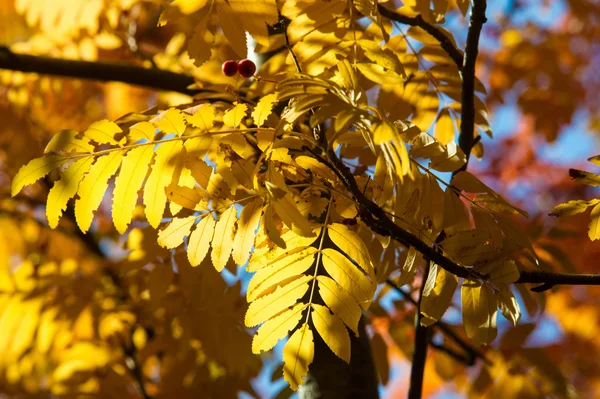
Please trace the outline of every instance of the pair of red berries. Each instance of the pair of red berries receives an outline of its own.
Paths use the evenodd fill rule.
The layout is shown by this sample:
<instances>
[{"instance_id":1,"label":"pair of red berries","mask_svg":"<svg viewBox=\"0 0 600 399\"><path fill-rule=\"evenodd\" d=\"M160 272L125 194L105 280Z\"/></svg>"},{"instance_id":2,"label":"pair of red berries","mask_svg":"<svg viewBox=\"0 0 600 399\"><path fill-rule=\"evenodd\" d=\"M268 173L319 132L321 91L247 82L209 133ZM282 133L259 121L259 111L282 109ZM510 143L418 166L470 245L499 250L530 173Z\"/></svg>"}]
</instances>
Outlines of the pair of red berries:
<instances>
[{"instance_id":1,"label":"pair of red berries","mask_svg":"<svg viewBox=\"0 0 600 399\"><path fill-rule=\"evenodd\" d=\"M256 71L256 66L254 62L248 59L244 59L240 61L235 61L231 60L225 61L222 65L222 73L226 76L231 77L235 75L239 72L240 75L245 78L248 78L254 75Z\"/></svg>"}]
</instances>

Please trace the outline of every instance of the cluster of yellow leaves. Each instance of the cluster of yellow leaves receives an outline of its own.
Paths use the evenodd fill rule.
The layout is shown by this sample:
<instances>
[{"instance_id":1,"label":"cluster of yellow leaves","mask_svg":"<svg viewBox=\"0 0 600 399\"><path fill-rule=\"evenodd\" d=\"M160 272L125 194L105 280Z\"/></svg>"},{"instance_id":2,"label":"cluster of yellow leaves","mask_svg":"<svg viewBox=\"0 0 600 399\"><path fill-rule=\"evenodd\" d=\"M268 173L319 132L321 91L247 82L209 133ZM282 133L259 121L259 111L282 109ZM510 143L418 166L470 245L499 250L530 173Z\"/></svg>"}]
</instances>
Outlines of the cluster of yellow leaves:
<instances>
[{"instance_id":1,"label":"cluster of yellow leaves","mask_svg":"<svg viewBox=\"0 0 600 399\"><path fill-rule=\"evenodd\" d=\"M600 239L600 199L594 199L590 200L573 200L555 207L550 214L552 216L569 216L585 212L588 208L592 208L588 233L590 239L595 240ZM585 171L574 169L570 169L569 174L573 180L595 188L600 185L600 175ZM588 158L588 161L600 166L600 155Z\"/></svg>"}]
</instances>

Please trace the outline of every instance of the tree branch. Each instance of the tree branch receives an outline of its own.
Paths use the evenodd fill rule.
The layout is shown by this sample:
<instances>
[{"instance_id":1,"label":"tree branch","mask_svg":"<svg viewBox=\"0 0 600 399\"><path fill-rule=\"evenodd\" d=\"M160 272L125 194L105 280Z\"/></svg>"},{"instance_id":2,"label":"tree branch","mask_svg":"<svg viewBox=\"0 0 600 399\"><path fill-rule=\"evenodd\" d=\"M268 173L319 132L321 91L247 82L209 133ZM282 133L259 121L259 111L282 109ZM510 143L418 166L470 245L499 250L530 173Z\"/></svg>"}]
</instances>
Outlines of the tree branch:
<instances>
[{"instance_id":1,"label":"tree branch","mask_svg":"<svg viewBox=\"0 0 600 399\"><path fill-rule=\"evenodd\" d=\"M428 345L431 340L432 333L432 329L426 326L421 323L422 317L421 306L425 284L428 278L431 264L427 262L420 289L417 304L417 309L415 317L415 337L414 348L411 365L410 381L408 395L408 399L420 399L422 395L422 390Z\"/></svg>"},{"instance_id":2,"label":"tree branch","mask_svg":"<svg viewBox=\"0 0 600 399\"><path fill-rule=\"evenodd\" d=\"M439 42L442 48L450 57L460 70L463 65L463 57L462 53L455 45L449 36L446 35L443 30L427 22L419 15L412 17L405 16L387 8L380 4L378 4L378 10L381 15L391 20L407 25L419 27L432 36Z\"/></svg>"},{"instance_id":3,"label":"tree branch","mask_svg":"<svg viewBox=\"0 0 600 399\"><path fill-rule=\"evenodd\" d=\"M471 0L471 7L470 20L463 62L460 72L462 79L462 88L461 101L462 105L461 122L459 140L459 145L466 157L466 162L461 170L465 170L467 166L472 148L476 143L474 139L475 121L475 69L480 36L483 24L487 21L486 14L486 0Z\"/></svg>"},{"instance_id":4,"label":"tree branch","mask_svg":"<svg viewBox=\"0 0 600 399\"><path fill-rule=\"evenodd\" d=\"M0 69L74 78L88 79L100 81L114 81L147 87L153 89L178 92L183 94L192 95L197 94L200 90L187 88L195 82L192 76L156 69L149 69L133 65L122 63L95 62L72 60L68 60L14 53L7 46L0 46Z\"/></svg>"},{"instance_id":5,"label":"tree branch","mask_svg":"<svg viewBox=\"0 0 600 399\"><path fill-rule=\"evenodd\" d=\"M535 284L538 283L543 285L531 289L531 291L538 292L542 292L550 289L557 285L600 285L600 274L567 274L538 271L520 271L520 278L514 283L518 284L529 283Z\"/></svg>"}]
</instances>

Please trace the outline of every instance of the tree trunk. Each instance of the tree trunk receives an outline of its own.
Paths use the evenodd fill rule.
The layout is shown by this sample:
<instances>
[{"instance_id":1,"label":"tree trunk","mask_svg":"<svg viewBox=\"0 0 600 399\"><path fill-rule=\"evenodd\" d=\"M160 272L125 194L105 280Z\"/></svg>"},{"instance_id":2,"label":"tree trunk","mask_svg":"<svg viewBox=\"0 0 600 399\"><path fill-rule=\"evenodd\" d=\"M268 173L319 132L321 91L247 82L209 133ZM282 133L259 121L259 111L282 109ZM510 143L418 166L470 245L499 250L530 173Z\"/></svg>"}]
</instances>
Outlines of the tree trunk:
<instances>
[{"instance_id":1,"label":"tree trunk","mask_svg":"<svg viewBox=\"0 0 600 399\"><path fill-rule=\"evenodd\" d=\"M309 368L309 373L304 384L300 386L298 391L300 399L343 399L347 398L378 399L378 376L372 356L369 339L366 331L363 317L359 324L359 337L355 337L351 332L351 363L347 364L336 356L327 346L318 334L314 335L315 347L315 353L313 362Z\"/></svg>"}]
</instances>

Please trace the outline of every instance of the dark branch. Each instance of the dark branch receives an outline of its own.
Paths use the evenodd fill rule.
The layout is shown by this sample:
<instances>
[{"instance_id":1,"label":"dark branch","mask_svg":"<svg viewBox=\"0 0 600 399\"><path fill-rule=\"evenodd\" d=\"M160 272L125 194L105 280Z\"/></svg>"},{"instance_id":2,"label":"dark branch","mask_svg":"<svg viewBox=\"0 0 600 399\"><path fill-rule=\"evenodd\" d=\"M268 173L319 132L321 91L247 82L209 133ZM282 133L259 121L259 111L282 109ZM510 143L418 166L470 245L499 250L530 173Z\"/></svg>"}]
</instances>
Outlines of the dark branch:
<instances>
[{"instance_id":1,"label":"dark branch","mask_svg":"<svg viewBox=\"0 0 600 399\"><path fill-rule=\"evenodd\" d=\"M194 80L191 76L158 69L149 69L133 65L122 63L95 62L59 59L15 53L5 46L0 46L0 69L74 78L89 79L100 81L114 81L147 87L153 89L178 92L183 94L192 95L197 94L200 90L188 89L190 85L194 84Z\"/></svg>"},{"instance_id":2,"label":"dark branch","mask_svg":"<svg viewBox=\"0 0 600 399\"><path fill-rule=\"evenodd\" d=\"M422 390L428 345L431 340L432 334L432 329L426 326L421 323L422 317L421 306L425 284L429 276L430 267L430 263L428 262L425 269L419 293L417 304L417 309L415 317L415 338L413 355L411 364L410 385L409 383L408 399L420 399L422 395Z\"/></svg>"},{"instance_id":3,"label":"dark branch","mask_svg":"<svg viewBox=\"0 0 600 399\"><path fill-rule=\"evenodd\" d=\"M460 70L463 65L463 56L460 50L455 45L449 36L448 36L439 28L426 22L420 15L413 17L409 17L398 13L392 10L386 8L382 5L378 3L378 10L381 15L391 20L407 25L419 27L432 36L439 42L442 48L450 57Z\"/></svg>"},{"instance_id":4,"label":"dark branch","mask_svg":"<svg viewBox=\"0 0 600 399\"><path fill-rule=\"evenodd\" d=\"M485 13L486 11L486 0L471 0L471 8L470 21L463 62L460 71L462 79L462 99L461 97L462 109L461 122L459 140L459 146L465 154L467 162L462 169L466 169L472 148L476 143L474 139L475 121L475 69L480 36L483 24L487 21Z\"/></svg>"},{"instance_id":5,"label":"dark branch","mask_svg":"<svg viewBox=\"0 0 600 399\"><path fill-rule=\"evenodd\" d=\"M541 292L550 289L556 285L600 285L600 274L567 274L538 271L521 271L520 276L516 283L521 284L525 283L542 284L542 285L531 289L536 292Z\"/></svg>"}]
</instances>

